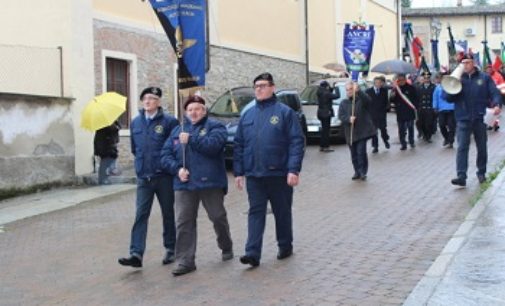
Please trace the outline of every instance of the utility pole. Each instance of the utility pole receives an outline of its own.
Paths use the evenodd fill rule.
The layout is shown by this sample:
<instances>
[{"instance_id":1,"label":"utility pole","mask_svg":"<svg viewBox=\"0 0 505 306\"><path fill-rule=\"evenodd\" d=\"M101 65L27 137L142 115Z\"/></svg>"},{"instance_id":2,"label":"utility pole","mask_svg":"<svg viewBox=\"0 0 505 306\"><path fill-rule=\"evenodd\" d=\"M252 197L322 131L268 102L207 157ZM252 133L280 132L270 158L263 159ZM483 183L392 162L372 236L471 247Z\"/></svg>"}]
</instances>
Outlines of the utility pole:
<instances>
[{"instance_id":1,"label":"utility pole","mask_svg":"<svg viewBox=\"0 0 505 306\"><path fill-rule=\"evenodd\" d=\"M310 82L309 60L309 40L308 19L308 0L304 0L304 13L305 33L305 59L306 67L305 65L306 85L308 86Z\"/></svg>"}]
</instances>

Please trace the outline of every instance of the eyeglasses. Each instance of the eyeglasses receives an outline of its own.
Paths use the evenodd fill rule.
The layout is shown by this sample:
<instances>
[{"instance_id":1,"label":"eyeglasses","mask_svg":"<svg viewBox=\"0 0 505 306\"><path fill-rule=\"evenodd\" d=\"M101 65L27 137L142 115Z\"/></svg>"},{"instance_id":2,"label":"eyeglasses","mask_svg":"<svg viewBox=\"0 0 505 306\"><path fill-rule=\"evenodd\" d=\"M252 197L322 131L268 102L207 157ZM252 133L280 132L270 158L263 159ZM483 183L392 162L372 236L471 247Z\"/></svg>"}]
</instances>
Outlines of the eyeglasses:
<instances>
[{"instance_id":1,"label":"eyeglasses","mask_svg":"<svg viewBox=\"0 0 505 306\"><path fill-rule=\"evenodd\" d=\"M255 89L264 89L264 88L272 86L271 84L265 83L267 84L263 83L265 84L256 84L252 87Z\"/></svg>"}]
</instances>

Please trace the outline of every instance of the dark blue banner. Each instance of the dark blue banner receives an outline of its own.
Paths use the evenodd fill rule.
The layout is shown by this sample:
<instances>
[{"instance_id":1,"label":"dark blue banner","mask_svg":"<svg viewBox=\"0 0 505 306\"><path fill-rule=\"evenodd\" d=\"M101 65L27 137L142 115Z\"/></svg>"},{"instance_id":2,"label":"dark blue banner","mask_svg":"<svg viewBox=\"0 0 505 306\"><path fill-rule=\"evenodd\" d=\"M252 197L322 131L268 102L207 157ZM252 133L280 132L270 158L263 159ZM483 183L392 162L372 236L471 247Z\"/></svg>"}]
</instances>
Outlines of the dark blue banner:
<instances>
[{"instance_id":1,"label":"dark blue banner","mask_svg":"<svg viewBox=\"0 0 505 306\"><path fill-rule=\"evenodd\" d=\"M347 69L352 75L354 80L357 80L357 75L361 72L368 72L370 68L370 61L373 47L374 37L374 33L375 33L373 25L369 25L368 28L364 26L351 26L350 24L346 24L344 30L344 36L343 51L344 59Z\"/></svg>"},{"instance_id":2,"label":"dark blue banner","mask_svg":"<svg viewBox=\"0 0 505 306\"><path fill-rule=\"evenodd\" d=\"M179 89L183 89L200 86L205 86L205 76L206 40L205 20L206 16L205 0L149 0L168 37L178 59L179 72L178 79Z\"/></svg>"}]
</instances>

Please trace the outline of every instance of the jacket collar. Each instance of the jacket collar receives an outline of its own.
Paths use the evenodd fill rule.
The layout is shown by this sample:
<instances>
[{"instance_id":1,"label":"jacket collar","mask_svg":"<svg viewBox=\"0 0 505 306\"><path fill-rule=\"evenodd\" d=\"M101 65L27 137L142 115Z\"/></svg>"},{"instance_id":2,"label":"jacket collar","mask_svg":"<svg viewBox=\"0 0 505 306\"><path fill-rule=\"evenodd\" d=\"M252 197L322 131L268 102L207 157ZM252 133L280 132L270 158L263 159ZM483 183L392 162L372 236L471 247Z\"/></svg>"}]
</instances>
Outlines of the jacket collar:
<instances>
[{"instance_id":1,"label":"jacket collar","mask_svg":"<svg viewBox=\"0 0 505 306\"><path fill-rule=\"evenodd\" d=\"M271 97L264 100L255 100L257 101L256 105L261 108L264 108L272 105L277 102L277 98L275 94L274 93Z\"/></svg>"}]
</instances>

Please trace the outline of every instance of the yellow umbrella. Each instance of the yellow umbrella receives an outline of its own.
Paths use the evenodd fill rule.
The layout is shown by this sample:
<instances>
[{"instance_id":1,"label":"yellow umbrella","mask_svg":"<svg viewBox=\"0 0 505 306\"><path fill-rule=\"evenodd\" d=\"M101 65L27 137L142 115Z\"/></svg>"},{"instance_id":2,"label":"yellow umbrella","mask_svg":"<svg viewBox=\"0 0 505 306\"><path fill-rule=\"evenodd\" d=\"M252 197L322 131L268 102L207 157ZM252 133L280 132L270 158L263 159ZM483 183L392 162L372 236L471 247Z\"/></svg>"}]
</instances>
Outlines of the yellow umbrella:
<instances>
[{"instance_id":1,"label":"yellow umbrella","mask_svg":"<svg viewBox=\"0 0 505 306\"><path fill-rule=\"evenodd\" d=\"M115 92L107 92L96 97L87 104L81 115L81 127L93 131L109 126L126 110L126 100L127 98Z\"/></svg>"}]
</instances>

